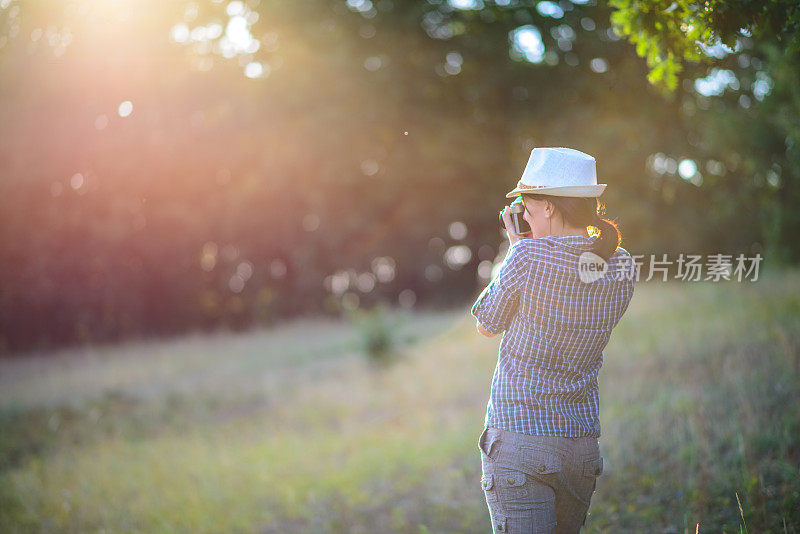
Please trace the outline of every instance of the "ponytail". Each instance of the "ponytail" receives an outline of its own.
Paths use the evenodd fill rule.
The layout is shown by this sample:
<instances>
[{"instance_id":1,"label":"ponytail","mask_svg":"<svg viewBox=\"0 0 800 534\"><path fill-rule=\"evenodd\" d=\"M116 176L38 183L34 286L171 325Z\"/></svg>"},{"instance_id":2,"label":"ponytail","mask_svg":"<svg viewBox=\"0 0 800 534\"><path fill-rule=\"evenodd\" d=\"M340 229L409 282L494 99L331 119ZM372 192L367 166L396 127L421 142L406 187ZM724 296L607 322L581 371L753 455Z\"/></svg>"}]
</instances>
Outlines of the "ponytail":
<instances>
[{"instance_id":1,"label":"ponytail","mask_svg":"<svg viewBox=\"0 0 800 534\"><path fill-rule=\"evenodd\" d=\"M568 197L526 193L525 196L536 200L546 200L552 203L570 225L581 228L593 227L597 229L598 235L592 251L607 262L619 246L622 239L620 231L615 221L603 218L600 214L604 213L605 207L597 197Z\"/></svg>"},{"instance_id":2,"label":"ponytail","mask_svg":"<svg viewBox=\"0 0 800 534\"><path fill-rule=\"evenodd\" d=\"M621 243L621 235L618 227L615 222L601 217L599 213L595 211L594 220L591 225L598 229L599 234L595 245L592 252L596 254L602 258L607 262Z\"/></svg>"},{"instance_id":3,"label":"ponytail","mask_svg":"<svg viewBox=\"0 0 800 534\"><path fill-rule=\"evenodd\" d=\"M600 214L605 212L605 207L597 197L566 197L536 194L532 193L525 193L524 195L535 200L546 200L554 205L568 223L579 228L585 228L592 227L597 228L598 235L592 251L606 261L610 259L622 241L622 236L616 222L603 218Z\"/></svg>"}]
</instances>

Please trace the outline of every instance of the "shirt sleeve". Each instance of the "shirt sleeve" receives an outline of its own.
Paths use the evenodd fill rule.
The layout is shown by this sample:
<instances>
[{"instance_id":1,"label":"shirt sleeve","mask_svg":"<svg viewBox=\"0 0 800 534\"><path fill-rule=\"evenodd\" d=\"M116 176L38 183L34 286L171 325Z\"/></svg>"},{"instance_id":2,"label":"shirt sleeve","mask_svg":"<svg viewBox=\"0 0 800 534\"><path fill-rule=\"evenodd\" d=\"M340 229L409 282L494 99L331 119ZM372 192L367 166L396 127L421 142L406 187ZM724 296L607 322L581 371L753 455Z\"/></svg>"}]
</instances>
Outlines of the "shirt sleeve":
<instances>
[{"instance_id":1,"label":"shirt sleeve","mask_svg":"<svg viewBox=\"0 0 800 534\"><path fill-rule=\"evenodd\" d=\"M497 274L480 294L471 309L471 313L487 331L493 334L498 334L506 330L518 308L520 296L529 267L520 240L510 248Z\"/></svg>"}]
</instances>

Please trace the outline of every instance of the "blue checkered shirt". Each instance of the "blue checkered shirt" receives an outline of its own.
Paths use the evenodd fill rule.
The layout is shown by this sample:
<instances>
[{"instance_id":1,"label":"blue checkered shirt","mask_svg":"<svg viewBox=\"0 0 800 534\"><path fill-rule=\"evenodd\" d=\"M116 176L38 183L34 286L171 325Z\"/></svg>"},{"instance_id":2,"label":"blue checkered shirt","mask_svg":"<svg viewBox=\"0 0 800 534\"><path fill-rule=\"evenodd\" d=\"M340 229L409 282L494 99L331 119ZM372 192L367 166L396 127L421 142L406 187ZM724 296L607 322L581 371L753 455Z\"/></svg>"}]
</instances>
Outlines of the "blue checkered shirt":
<instances>
[{"instance_id":1,"label":"blue checkered shirt","mask_svg":"<svg viewBox=\"0 0 800 534\"><path fill-rule=\"evenodd\" d=\"M542 238L523 238L511 246L496 275L479 296L471 309L471 313L489 333L498 334L505 331L500 345L498 361L493 375L485 425L523 434L573 437L600 436L598 385L597 377L611 332L627 308L633 293L635 266L628 252L619 246L609 260L607 272L595 281L583 281L579 275L579 259L584 252L591 250L596 238L574 235L555 235Z\"/></svg>"}]
</instances>

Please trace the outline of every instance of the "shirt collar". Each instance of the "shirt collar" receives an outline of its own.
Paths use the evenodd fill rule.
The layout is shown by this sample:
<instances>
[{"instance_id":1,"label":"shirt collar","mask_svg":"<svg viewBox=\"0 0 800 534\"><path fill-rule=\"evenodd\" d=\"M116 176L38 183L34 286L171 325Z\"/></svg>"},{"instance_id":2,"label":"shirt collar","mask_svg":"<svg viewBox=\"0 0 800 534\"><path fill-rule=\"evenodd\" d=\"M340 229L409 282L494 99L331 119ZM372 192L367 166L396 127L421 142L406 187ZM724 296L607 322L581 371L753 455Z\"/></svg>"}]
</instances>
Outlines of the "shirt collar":
<instances>
[{"instance_id":1,"label":"shirt collar","mask_svg":"<svg viewBox=\"0 0 800 534\"><path fill-rule=\"evenodd\" d=\"M581 253L590 250L592 250L598 238L594 236L584 236L568 234L559 234L557 235L552 235L542 238L553 244L574 252Z\"/></svg>"}]
</instances>

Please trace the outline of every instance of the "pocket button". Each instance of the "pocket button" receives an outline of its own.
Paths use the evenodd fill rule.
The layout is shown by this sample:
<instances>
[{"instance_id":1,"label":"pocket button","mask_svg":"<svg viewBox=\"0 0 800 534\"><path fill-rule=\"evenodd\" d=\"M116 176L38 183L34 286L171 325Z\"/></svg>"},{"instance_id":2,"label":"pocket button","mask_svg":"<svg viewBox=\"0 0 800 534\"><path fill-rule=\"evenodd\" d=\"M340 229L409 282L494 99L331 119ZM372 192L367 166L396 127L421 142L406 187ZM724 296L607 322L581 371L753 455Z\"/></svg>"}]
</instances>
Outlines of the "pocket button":
<instances>
[{"instance_id":1,"label":"pocket button","mask_svg":"<svg viewBox=\"0 0 800 534\"><path fill-rule=\"evenodd\" d=\"M505 484L508 487L515 488L524 486L526 482L526 475L522 472L515 472L509 475L502 479L501 485Z\"/></svg>"},{"instance_id":2,"label":"pocket button","mask_svg":"<svg viewBox=\"0 0 800 534\"><path fill-rule=\"evenodd\" d=\"M544 475L554 473L561 471L561 459L555 451L549 450L542 447L525 447L523 450L523 461L526 465L530 466L531 474L535 474Z\"/></svg>"}]
</instances>

